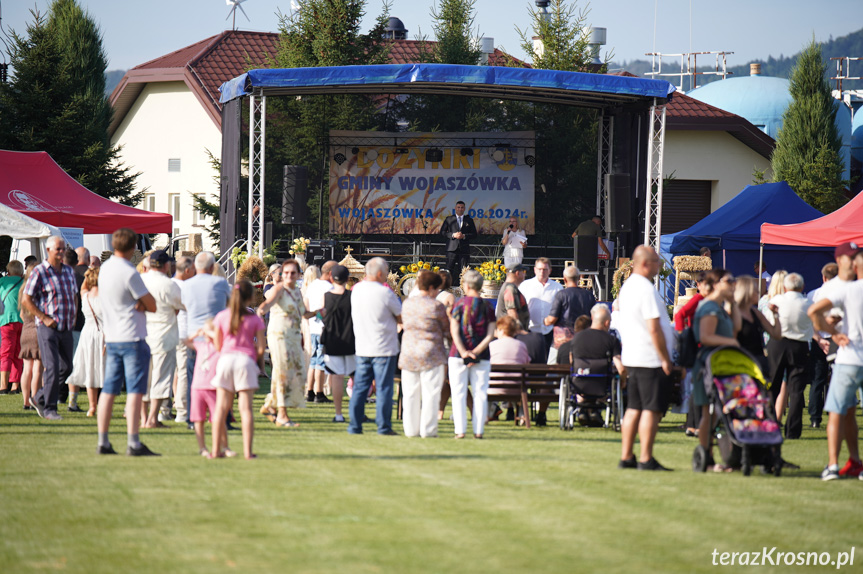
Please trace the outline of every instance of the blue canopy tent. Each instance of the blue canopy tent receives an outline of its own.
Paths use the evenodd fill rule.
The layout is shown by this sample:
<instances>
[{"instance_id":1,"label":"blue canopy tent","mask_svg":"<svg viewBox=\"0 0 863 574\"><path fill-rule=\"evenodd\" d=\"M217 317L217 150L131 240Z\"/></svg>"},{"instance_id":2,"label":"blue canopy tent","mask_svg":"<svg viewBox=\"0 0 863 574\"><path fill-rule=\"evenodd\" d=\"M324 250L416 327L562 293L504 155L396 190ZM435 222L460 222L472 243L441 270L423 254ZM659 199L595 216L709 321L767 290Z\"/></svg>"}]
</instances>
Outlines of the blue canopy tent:
<instances>
[{"instance_id":1,"label":"blue canopy tent","mask_svg":"<svg viewBox=\"0 0 863 574\"><path fill-rule=\"evenodd\" d=\"M789 224L803 222L822 217L822 213L807 204L784 182L748 186L722 207L686 230L663 236L660 241L662 256L670 262L673 257L681 255L697 255L702 247L707 247L711 250L714 267L723 267L738 275L755 275L754 268L759 260L761 225L765 223ZM778 269L799 272L804 278L808 289L821 284L820 270L823 265L832 260L832 250L773 245L764 245L764 258L767 271L771 273Z\"/></svg>"}]
</instances>

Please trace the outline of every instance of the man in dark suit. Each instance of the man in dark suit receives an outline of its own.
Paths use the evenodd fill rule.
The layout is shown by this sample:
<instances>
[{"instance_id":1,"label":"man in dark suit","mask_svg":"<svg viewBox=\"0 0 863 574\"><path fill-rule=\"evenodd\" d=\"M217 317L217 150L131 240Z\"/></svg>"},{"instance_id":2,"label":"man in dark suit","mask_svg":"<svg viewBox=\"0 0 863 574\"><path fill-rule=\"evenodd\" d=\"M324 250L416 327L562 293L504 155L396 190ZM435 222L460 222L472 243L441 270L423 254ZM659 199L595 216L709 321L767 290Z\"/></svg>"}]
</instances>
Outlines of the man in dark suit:
<instances>
[{"instance_id":1,"label":"man in dark suit","mask_svg":"<svg viewBox=\"0 0 863 574\"><path fill-rule=\"evenodd\" d=\"M454 284L459 283L462 268L468 265L470 254L470 240L477 235L477 230L473 220L469 215L465 215L466 207L464 201L457 201L455 208L455 214L447 217L441 227L441 234L447 238L447 255L446 266L452 275Z\"/></svg>"}]
</instances>

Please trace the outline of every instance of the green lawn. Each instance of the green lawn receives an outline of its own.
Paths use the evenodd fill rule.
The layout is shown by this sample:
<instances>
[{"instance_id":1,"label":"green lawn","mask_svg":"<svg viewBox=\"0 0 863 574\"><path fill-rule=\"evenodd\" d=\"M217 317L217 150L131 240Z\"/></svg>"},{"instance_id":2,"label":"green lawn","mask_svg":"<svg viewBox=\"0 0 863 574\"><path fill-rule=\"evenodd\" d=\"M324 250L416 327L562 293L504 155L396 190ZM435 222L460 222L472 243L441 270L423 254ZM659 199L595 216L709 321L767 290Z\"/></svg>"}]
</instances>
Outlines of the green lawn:
<instances>
[{"instance_id":1,"label":"green lawn","mask_svg":"<svg viewBox=\"0 0 863 574\"><path fill-rule=\"evenodd\" d=\"M153 572L686 572L714 570L712 552L753 551L776 546L778 551L846 552L861 541L863 482L849 479L825 484L818 478L826 459L825 431L806 428L802 439L785 444L783 455L803 468L783 476L695 475L688 469L695 442L677 429L683 417L671 414L663 421L656 448L657 458L677 472L651 473L618 470L619 433L601 429L517 428L503 421L489 425L485 440L451 440L452 422L443 422L438 440L377 436L371 424L362 436L347 436L344 425L332 425L333 405L315 405L291 413L300 429L279 429L256 415L255 460L199 458L193 433L183 428L143 431L142 438L161 458L96 457L95 420L61 410L65 420L52 424L22 410L20 396L0 396L0 573L39 572ZM120 451L126 442L122 418L115 418L111 438ZM863 544L856 550L853 571L863 565ZM231 432L231 445L241 451L240 432ZM789 566L777 565L759 571L787 571Z\"/></svg>"}]
</instances>

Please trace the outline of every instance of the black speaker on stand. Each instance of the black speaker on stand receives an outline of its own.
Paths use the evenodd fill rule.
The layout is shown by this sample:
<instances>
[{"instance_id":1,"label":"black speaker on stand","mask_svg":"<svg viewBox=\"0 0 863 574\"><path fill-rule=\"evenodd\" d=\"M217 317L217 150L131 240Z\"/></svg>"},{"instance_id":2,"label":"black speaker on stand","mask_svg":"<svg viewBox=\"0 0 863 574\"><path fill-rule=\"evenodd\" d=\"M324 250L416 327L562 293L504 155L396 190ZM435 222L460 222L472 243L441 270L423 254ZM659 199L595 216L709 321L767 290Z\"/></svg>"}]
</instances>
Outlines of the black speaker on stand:
<instances>
[{"instance_id":1,"label":"black speaker on stand","mask_svg":"<svg viewBox=\"0 0 863 574\"><path fill-rule=\"evenodd\" d=\"M606 219L605 223L606 231L611 234L631 231L631 207L632 199L630 195L630 174L623 174L605 174L606 204Z\"/></svg>"},{"instance_id":2,"label":"black speaker on stand","mask_svg":"<svg viewBox=\"0 0 863 574\"><path fill-rule=\"evenodd\" d=\"M283 224L300 225L306 223L307 216L308 186L308 168L304 166L296 166L284 165L283 170L283 198L281 220Z\"/></svg>"},{"instance_id":3,"label":"black speaker on stand","mask_svg":"<svg viewBox=\"0 0 863 574\"><path fill-rule=\"evenodd\" d=\"M599 271L598 260L598 236L584 236L576 235L574 238L574 258L575 264L581 273L596 273Z\"/></svg>"}]
</instances>

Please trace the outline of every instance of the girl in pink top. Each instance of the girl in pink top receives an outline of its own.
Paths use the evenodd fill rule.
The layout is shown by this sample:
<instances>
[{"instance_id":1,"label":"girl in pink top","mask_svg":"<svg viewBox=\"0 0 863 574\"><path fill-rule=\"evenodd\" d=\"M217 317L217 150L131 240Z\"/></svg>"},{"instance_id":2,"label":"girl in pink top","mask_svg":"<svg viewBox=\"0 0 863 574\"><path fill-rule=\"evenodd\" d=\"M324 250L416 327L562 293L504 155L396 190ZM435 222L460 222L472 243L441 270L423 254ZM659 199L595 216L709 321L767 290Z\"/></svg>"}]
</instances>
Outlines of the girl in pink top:
<instances>
[{"instance_id":1,"label":"girl in pink top","mask_svg":"<svg viewBox=\"0 0 863 574\"><path fill-rule=\"evenodd\" d=\"M246 459L256 458L252 451L252 443L254 428L252 405L254 392L258 387L258 359L263 356L265 345L265 326L262 319L249 309L254 297L254 288L248 280L237 281L234 286L228 308L215 316L214 323L214 348L220 353L212 383L217 390L216 414L212 424L212 458L225 456L219 447L225 441L227 413L232 409L234 393L239 393L239 405L241 414L244 455Z\"/></svg>"}]
</instances>

